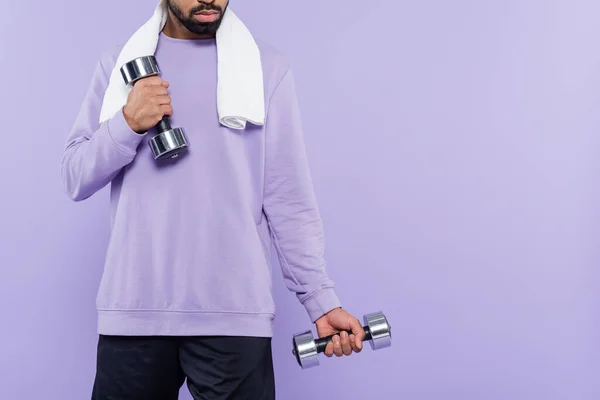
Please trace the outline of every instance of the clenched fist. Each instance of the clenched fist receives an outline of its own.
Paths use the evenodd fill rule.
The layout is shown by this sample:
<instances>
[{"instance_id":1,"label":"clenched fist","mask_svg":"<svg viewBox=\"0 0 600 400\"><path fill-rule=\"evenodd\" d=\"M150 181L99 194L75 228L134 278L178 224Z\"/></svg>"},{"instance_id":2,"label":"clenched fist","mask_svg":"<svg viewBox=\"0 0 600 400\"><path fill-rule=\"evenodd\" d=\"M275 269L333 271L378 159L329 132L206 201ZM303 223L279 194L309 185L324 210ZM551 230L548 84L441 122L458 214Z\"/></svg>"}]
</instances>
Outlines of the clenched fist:
<instances>
[{"instance_id":1,"label":"clenched fist","mask_svg":"<svg viewBox=\"0 0 600 400\"><path fill-rule=\"evenodd\" d=\"M173 111L171 105L171 99L168 94L169 83L156 76L144 78L136 82L133 87L128 96L127 102L123 109L123 113L126 121L132 130L140 134L144 133L157 124L165 115L171 116Z\"/></svg>"},{"instance_id":2,"label":"clenched fist","mask_svg":"<svg viewBox=\"0 0 600 400\"><path fill-rule=\"evenodd\" d=\"M316 322L317 330L320 338L333 335L332 341L328 343L324 352L324 356L331 357L335 355L338 357L351 355L353 352L358 353L362 351L363 341L365 337L365 332L358 319L353 316L341 308L336 308L319 318ZM352 332L349 336L346 331Z\"/></svg>"}]
</instances>

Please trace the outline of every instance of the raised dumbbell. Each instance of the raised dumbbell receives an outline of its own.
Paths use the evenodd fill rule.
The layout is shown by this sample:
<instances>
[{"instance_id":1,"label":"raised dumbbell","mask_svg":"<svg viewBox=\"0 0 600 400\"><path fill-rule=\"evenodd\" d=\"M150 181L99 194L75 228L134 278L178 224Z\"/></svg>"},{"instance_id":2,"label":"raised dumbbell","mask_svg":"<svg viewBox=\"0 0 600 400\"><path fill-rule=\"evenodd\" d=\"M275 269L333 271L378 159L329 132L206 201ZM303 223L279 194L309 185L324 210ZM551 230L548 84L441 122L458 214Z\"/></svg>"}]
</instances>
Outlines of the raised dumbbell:
<instances>
[{"instance_id":1,"label":"raised dumbbell","mask_svg":"<svg viewBox=\"0 0 600 400\"><path fill-rule=\"evenodd\" d=\"M188 142L185 132L183 128L172 128L170 122L169 117L165 115L155 128L158 133L149 140L149 145L155 160L160 159L175 158L188 147ZM123 65L120 69L121 74L126 84L131 85L135 84L138 80L152 76L160 75L160 71L155 56L145 56L134 59Z\"/></svg>"},{"instance_id":2,"label":"raised dumbbell","mask_svg":"<svg viewBox=\"0 0 600 400\"><path fill-rule=\"evenodd\" d=\"M311 331L309 330L296 334L293 338L293 348L292 352L301 368L305 369L318 366L319 364L318 354L324 352L327 345L332 340L334 335L322 338L315 339ZM364 341L368 341L373 350L377 350L391 346L391 327L385 316L382 312L374 312L363 316L365 326L363 328L365 332L365 336ZM352 332L346 331L350 334Z\"/></svg>"}]
</instances>

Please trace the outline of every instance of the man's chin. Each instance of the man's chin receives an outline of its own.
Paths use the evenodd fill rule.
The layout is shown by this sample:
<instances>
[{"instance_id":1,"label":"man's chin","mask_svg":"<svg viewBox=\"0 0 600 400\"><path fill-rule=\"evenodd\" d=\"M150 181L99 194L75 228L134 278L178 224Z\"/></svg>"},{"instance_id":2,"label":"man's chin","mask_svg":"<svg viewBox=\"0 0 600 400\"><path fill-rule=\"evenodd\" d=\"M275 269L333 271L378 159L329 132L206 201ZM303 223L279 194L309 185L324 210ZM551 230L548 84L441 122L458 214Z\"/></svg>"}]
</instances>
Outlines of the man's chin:
<instances>
[{"instance_id":1,"label":"man's chin","mask_svg":"<svg viewBox=\"0 0 600 400\"><path fill-rule=\"evenodd\" d=\"M210 22L200 22L195 18L186 21L182 21L184 26L190 31L196 34L201 35L206 35L215 34L219 27L221 23L222 19L220 18Z\"/></svg>"}]
</instances>

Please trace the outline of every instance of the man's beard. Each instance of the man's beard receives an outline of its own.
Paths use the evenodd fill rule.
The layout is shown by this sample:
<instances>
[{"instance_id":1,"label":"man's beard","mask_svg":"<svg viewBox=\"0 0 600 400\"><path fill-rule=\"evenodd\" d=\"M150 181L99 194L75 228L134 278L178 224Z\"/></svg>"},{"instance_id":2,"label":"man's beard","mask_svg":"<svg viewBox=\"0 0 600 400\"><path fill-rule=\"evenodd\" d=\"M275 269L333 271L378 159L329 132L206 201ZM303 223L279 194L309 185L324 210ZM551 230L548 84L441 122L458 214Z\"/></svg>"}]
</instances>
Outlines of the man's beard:
<instances>
[{"instance_id":1,"label":"man's beard","mask_svg":"<svg viewBox=\"0 0 600 400\"><path fill-rule=\"evenodd\" d=\"M210 3L203 3L190 10L188 17L184 13L174 2L174 0L168 0L167 2L168 6L171 11L186 29L198 35L215 35L222 21L223 16L227 8L226 5L224 10L220 7ZM209 11L212 10L219 12L219 18L211 22L200 22L195 19L194 14L202 11Z\"/></svg>"}]
</instances>

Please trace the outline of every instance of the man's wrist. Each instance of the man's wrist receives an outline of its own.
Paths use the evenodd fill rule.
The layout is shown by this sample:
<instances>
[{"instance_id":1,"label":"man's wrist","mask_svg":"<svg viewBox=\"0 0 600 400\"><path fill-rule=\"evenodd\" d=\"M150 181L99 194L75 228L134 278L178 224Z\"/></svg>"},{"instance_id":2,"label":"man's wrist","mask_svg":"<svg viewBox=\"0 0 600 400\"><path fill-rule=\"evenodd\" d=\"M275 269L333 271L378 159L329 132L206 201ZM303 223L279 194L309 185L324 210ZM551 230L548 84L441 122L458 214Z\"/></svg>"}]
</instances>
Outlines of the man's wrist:
<instances>
[{"instance_id":1,"label":"man's wrist","mask_svg":"<svg viewBox=\"0 0 600 400\"><path fill-rule=\"evenodd\" d=\"M315 320L315 323L317 323L327 317L328 315L337 310L341 310L344 308L340 307L336 307L324 313L319 317Z\"/></svg>"},{"instance_id":2,"label":"man's wrist","mask_svg":"<svg viewBox=\"0 0 600 400\"><path fill-rule=\"evenodd\" d=\"M314 322L336 308L341 308L341 303L333 287L327 287L320 290L312 296L305 300L303 304L310 318L311 322Z\"/></svg>"},{"instance_id":3,"label":"man's wrist","mask_svg":"<svg viewBox=\"0 0 600 400\"><path fill-rule=\"evenodd\" d=\"M146 135L144 134L148 132L139 128L135 123L133 119L129 114L127 105L125 105L122 109L123 117L125 121L131 130L136 133L140 135Z\"/></svg>"}]
</instances>

